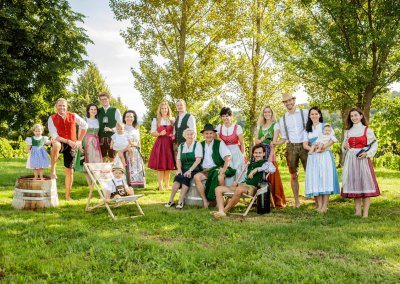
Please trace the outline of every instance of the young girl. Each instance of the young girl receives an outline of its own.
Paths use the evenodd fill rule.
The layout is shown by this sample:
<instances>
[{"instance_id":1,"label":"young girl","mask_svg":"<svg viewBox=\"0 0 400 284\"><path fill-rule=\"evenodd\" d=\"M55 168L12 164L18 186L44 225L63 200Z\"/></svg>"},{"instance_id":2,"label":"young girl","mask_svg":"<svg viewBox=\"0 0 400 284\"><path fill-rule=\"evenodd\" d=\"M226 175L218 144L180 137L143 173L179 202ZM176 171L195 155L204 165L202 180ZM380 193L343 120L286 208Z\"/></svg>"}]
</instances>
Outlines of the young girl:
<instances>
[{"instance_id":1,"label":"young girl","mask_svg":"<svg viewBox=\"0 0 400 284\"><path fill-rule=\"evenodd\" d=\"M125 135L124 128L125 127L123 123L117 123L116 125L116 129L117 133L113 134L111 137L111 141L110 148L116 151L124 167L125 166L126 168L126 161L124 155L124 151L129 151L129 154L132 160L134 157L132 147L133 146L127 135Z\"/></svg>"},{"instance_id":2,"label":"young girl","mask_svg":"<svg viewBox=\"0 0 400 284\"><path fill-rule=\"evenodd\" d=\"M342 177L342 196L348 198L354 198L355 204L355 215L359 216L368 217L368 212L370 204L370 197L380 196L380 191L376 179L373 167L370 158L372 158L376 153L378 146L375 135L372 130L368 128L366 120L361 110L357 108L353 108L349 113L347 120L347 130L344 137L342 148L346 153ZM364 148L366 151L360 154L358 153Z\"/></svg>"},{"instance_id":3,"label":"young girl","mask_svg":"<svg viewBox=\"0 0 400 284\"><path fill-rule=\"evenodd\" d=\"M34 124L32 129L34 136L26 138L27 146L26 150L29 154L27 163L26 167L29 169L33 169L34 175L34 180L39 179L44 180L43 173L44 168L49 168L50 165L49 162L48 154L43 146L51 144L51 142L47 136L42 136L44 128L41 124Z\"/></svg>"}]
</instances>

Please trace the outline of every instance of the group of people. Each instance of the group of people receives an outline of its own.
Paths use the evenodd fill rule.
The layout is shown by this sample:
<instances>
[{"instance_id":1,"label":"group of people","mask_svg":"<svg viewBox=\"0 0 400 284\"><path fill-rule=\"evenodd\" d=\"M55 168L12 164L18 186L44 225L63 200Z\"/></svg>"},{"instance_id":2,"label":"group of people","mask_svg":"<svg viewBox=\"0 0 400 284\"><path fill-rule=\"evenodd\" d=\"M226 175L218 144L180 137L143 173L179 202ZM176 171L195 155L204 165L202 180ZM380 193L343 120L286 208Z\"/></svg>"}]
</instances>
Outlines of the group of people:
<instances>
[{"instance_id":1,"label":"group of people","mask_svg":"<svg viewBox=\"0 0 400 284\"><path fill-rule=\"evenodd\" d=\"M291 94L282 94L282 101L287 111L278 121L272 107L264 106L261 110L254 136L254 145L252 149L252 157L247 161L242 127L232 122L232 110L226 106L220 110L221 124L215 127L207 123L201 131L205 141L200 142L196 141L196 122L194 116L186 112L186 103L182 100L176 101L177 116L173 117L171 109L167 102L163 102L159 105L156 118L152 120L151 135L156 138L149 158L148 167L157 171L158 189L169 188L170 171L176 170L169 202L164 206L182 209L192 180L203 202L203 207L208 208L210 201L216 200L218 211L213 212L215 217L223 217L238 202L242 193L254 195L258 184L265 173L269 173L268 180L271 185L271 195L277 208L283 208L287 205L275 154L275 148L279 145L286 143L285 155L290 174L290 181L296 207L300 207L298 172L300 161L305 171L305 195L315 198L316 210L322 214L328 211L329 195L341 193L334 158L330 148L337 141L332 126L323 122L322 111L317 107L313 107L308 110L296 108L296 98ZM77 152L82 152L85 162L99 162L114 158L115 150L122 170L127 176L127 187L145 187L145 181L143 160L140 153L140 137L136 113L129 109L122 116L118 109L110 107L110 98L106 92L99 95L102 107L98 109L96 104L87 105L87 118L83 119L78 115L67 111L67 100L59 99L56 104L57 113L49 117L48 124L51 139L42 136L43 126L34 125L34 136L27 138L28 149L31 153L27 165L34 170L35 178L43 178L43 168L47 166L44 153L35 149L46 144L52 144L50 168L52 178L56 178L55 166L59 153L64 153L66 200L70 199L74 165L79 162L76 157ZM367 217L370 203L370 197L378 196L380 192L370 159L375 155L378 145L373 132L368 126L361 110L354 108L349 113L342 148L346 154L342 178L342 197L354 198L356 215ZM234 195L226 205L222 194L227 191L235 191ZM174 198L180 188L179 202L175 204Z\"/></svg>"}]
</instances>

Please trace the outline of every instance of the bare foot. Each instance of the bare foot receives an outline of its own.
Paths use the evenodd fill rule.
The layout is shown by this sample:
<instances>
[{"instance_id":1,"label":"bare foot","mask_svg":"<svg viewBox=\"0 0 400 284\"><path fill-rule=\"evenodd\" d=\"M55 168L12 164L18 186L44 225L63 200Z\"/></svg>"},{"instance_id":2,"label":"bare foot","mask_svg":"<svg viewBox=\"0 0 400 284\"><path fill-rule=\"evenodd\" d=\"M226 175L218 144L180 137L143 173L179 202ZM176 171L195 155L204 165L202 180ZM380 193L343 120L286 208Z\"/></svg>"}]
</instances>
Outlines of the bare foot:
<instances>
[{"instance_id":1,"label":"bare foot","mask_svg":"<svg viewBox=\"0 0 400 284\"><path fill-rule=\"evenodd\" d=\"M210 203L211 202L205 201L203 201L203 208L208 208Z\"/></svg>"},{"instance_id":2,"label":"bare foot","mask_svg":"<svg viewBox=\"0 0 400 284\"><path fill-rule=\"evenodd\" d=\"M295 201L295 207L298 208L300 207L300 201Z\"/></svg>"},{"instance_id":3,"label":"bare foot","mask_svg":"<svg viewBox=\"0 0 400 284\"><path fill-rule=\"evenodd\" d=\"M223 212L218 212L220 211L217 212L212 215L216 218L222 218L228 216Z\"/></svg>"},{"instance_id":4,"label":"bare foot","mask_svg":"<svg viewBox=\"0 0 400 284\"><path fill-rule=\"evenodd\" d=\"M51 173L51 179L57 179L57 177L56 173Z\"/></svg>"},{"instance_id":5,"label":"bare foot","mask_svg":"<svg viewBox=\"0 0 400 284\"><path fill-rule=\"evenodd\" d=\"M70 196L66 197L68 196L64 197L66 198L66 201L73 201L73 200Z\"/></svg>"}]
</instances>

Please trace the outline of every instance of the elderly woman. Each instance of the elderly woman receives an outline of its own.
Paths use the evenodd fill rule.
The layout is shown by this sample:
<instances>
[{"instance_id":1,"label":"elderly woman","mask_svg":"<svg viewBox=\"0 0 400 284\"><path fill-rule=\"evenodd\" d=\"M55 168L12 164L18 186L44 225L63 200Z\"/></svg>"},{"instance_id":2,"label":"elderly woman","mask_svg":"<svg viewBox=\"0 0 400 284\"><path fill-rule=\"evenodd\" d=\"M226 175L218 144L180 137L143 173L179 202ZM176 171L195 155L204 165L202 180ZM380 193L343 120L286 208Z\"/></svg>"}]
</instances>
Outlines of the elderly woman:
<instances>
[{"instance_id":1,"label":"elderly woman","mask_svg":"<svg viewBox=\"0 0 400 284\"><path fill-rule=\"evenodd\" d=\"M183 136L187 141L182 143L178 146L177 161L177 173L174 179L174 182L172 186L172 190L169 201L164 207L170 207L175 205L174 199L175 195L180 188L181 190L178 205L175 207L178 209L182 209L184 205L184 200L187 192L190 186L190 182L195 174L201 171L201 167L200 165L203 155L203 149L201 143L195 141L196 134L194 129L188 128L183 131Z\"/></svg>"}]
</instances>

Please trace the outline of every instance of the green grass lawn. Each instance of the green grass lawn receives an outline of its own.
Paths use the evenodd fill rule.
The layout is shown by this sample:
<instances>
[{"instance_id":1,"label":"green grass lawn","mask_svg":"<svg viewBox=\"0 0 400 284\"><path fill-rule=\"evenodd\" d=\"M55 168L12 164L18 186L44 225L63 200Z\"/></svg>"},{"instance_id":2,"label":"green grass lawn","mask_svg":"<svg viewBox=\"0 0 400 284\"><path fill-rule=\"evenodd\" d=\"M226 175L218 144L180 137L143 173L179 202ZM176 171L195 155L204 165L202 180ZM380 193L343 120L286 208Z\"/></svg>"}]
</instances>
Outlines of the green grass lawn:
<instances>
[{"instance_id":1,"label":"green grass lawn","mask_svg":"<svg viewBox=\"0 0 400 284\"><path fill-rule=\"evenodd\" d=\"M369 218L365 219L354 216L353 201L332 196L328 214L324 215L316 213L310 200L304 200L300 209L293 209L287 169L280 167L290 207L260 216L253 210L247 218L232 216L222 220L215 220L209 213L210 209L187 207L180 211L173 208L167 209L163 205L168 199L170 191L157 192L154 172L148 171L147 176L148 182L147 189L138 191L146 195L140 200L146 216L112 222L104 208L89 213L84 211L88 191L83 174L76 173L72 196L76 201L65 203L62 168L58 168L60 207L35 211L17 211L12 208L11 203L16 177L30 173L25 167L25 161L0 159L0 281L7 283L177 283L185 282L214 283L400 283L400 173L382 169L376 170L382 196L372 199ZM137 208L133 205L113 210L121 216ZM304 193L304 178L302 174L300 192Z\"/></svg>"}]
</instances>

